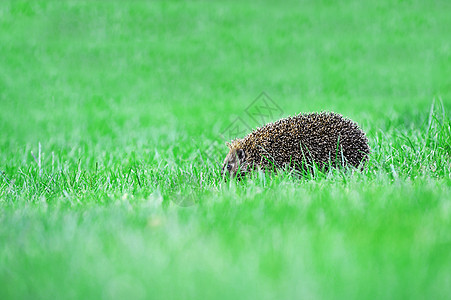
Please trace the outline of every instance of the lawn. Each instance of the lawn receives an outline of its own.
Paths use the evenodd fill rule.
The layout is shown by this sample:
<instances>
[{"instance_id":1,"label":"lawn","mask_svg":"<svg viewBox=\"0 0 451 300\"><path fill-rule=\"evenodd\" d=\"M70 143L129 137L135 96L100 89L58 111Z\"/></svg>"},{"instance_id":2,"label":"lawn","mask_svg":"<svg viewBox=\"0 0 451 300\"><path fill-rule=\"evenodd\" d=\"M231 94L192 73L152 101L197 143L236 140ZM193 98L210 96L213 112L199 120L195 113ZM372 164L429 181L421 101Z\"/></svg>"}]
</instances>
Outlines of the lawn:
<instances>
[{"instance_id":1,"label":"lawn","mask_svg":"<svg viewBox=\"0 0 451 300\"><path fill-rule=\"evenodd\" d=\"M380 1L372 3L361 1L288 1L283 4L261 1L32 1L2 0L0 10L0 299L451 299L451 61L450 1ZM302 112L335 111L355 120L368 135L372 152L364 170L336 170L300 178L284 171L276 175L256 173L241 181L221 181L219 170L227 151L225 142L265 123Z\"/></svg>"}]
</instances>

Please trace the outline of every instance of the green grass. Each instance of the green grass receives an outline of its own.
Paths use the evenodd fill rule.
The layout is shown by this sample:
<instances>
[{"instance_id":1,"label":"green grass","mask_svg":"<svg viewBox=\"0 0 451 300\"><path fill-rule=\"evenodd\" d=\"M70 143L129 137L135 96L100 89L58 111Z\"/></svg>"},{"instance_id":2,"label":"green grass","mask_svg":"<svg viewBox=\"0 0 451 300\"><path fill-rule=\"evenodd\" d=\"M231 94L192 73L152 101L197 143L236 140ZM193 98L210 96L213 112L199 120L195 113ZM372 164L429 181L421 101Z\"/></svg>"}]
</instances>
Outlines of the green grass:
<instances>
[{"instance_id":1,"label":"green grass","mask_svg":"<svg viewBox=\"0 0 451 300\"><path fill-rule=\"evenodd\" d=\"M451 296L451 59L449 1L386 1L368 4L358 1L287 2L283 5L264 2L134 1L4 1L0 6L0 299L152 299L362 299L366 298L445 299ZM372 152L364 172L336 170L310 178L296 178L285 172L275 175L254 174L242 182L220 180L219 165L228 150L220 136L238 116L254 127L245 110L263 90L288 116L301 112L332 110L356 120L368 135Z\"/></svg>"}]
</instances>

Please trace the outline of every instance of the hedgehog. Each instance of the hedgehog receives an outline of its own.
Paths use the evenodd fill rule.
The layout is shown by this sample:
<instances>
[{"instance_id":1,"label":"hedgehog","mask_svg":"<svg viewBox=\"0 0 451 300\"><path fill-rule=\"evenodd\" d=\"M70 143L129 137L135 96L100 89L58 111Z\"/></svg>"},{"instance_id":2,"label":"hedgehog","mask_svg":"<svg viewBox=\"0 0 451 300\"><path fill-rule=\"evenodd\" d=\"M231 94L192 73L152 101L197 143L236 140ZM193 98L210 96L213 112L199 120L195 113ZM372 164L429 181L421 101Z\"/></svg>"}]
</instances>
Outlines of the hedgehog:
<instances>
[{"instance_id":1,"label":"hedgehog","mask_svg":"<svg viewBox=\"0 0 451 300\"><path fill-rule=\"evenodd\" d=\"M312 173L315 165L320 170L327 171L330 167L345 166L352 166L360 169L368 158L370 151L367 138L365 134L356 123L334 112L300 114L279 120L256 129L243 138L238 138L227 144L229 151L225 159L221 172L222 176L242 177L253 170L275 170L287 168L296 170L304 174L308 172Z\"/></svg>"}]
</instances>

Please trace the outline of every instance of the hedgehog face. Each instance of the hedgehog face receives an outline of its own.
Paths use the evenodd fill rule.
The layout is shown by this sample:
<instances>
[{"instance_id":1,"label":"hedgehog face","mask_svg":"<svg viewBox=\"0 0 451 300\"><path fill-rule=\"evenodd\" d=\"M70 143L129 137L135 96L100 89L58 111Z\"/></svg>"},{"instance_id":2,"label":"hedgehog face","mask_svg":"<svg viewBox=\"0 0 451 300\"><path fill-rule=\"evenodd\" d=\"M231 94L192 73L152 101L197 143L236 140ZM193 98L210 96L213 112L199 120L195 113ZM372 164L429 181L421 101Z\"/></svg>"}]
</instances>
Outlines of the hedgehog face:
<instances>
[{"instance_id":1,"label":"hedgehog face","mask_svg":"<svg viewBox=\"0 0 451 300\"><path fill-rule=\"evenodd\" d=\"M228 175L228 177L235 177L237 173L241 168L244 162L245 158L245 153L243 149L230 149L229 153L228 154L225 159L221 172L221 176Z\"/></svg>"}]
</instances>

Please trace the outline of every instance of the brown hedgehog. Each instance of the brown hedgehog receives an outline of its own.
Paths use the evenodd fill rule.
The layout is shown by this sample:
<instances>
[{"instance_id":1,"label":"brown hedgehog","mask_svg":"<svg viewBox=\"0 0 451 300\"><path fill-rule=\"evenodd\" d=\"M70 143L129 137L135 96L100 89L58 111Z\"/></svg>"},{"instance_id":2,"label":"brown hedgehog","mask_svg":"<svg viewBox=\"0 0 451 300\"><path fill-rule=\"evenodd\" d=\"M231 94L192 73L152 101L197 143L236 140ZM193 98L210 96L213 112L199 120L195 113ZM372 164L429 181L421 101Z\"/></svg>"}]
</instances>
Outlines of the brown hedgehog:
<instances>
[{"instance_id":1,"label":"brown hedgehog","mask_svg":"<svg viewBox=\"0 0 451 300\"><path fill-rule=\"evenodd\" d=\"M366 136L356 123L338 114L331 112L301 114L276 121L268 124L255 130L242 139L237 139L227 144L230 150L225 159L221 174L227 174L231 176L244 175L248 172L256 169L271 170L288 167L303 172L311 172L314 165L325 172L330 167L343 166L348 164L358 168L367 158L370 150Z\"/></svg>"}]
</instances>

